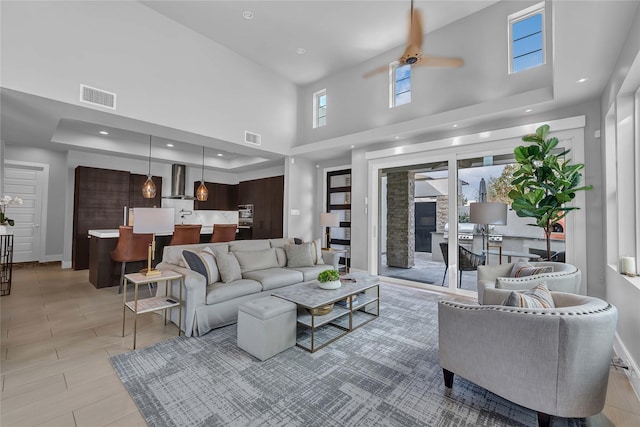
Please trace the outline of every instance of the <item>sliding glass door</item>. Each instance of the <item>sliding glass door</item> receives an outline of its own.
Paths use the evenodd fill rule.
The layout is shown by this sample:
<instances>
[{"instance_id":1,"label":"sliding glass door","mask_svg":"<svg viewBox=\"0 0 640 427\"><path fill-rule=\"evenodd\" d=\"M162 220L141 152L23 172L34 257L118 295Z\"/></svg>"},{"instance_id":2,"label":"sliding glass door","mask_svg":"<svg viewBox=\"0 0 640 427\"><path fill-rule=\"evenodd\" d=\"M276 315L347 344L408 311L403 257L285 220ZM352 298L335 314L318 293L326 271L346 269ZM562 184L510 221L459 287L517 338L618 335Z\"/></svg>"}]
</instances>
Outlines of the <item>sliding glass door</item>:
<instances>
[{"instance_id":1,"label":"sliding glass door","mask_svg":"<svg viewBox=\"0 0 640 427\"><path fill-rule=\"evenodd\" d=\"M533 218L519 218L512 209L509 195L514 173L518 167L511 149L506 148L502 154L453 154L449 160L379 169L379 221L378 275L436 286L456 288L477 292L477 267L484 264L497 265L522 259L537 261L546 258L546 244L543 229L530 225L536 222ZM470 214L471 203L498 202L507 205L506 225L476 224ZM565 241L565 225L563 220L556 228L551 241L553 260L564 261Z\"/></svg>"}]
</instances>

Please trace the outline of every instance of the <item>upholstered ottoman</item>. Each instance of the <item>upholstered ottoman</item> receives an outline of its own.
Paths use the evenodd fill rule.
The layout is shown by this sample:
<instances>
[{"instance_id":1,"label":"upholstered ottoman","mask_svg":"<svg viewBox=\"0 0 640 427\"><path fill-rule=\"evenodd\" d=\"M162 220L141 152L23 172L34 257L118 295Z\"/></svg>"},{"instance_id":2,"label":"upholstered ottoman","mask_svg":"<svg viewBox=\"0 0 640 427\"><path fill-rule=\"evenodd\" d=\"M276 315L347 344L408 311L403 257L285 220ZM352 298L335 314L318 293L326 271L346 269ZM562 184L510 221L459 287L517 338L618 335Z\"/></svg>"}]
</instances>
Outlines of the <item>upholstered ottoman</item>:
<instances>
[{"instance_id":1,"label":"upholstered ottoman","mask_svg":"<svg viewBox=\"0 0 640 427\"><path fill-rule=\"evenodd\" d=\"M277 297L270 296L245 302L239 306L237 326L237 343L239 347L259 359L263 361L295 345L296 341L296 319L297 313L296 304Z\"/></svg>"}]
</instances>

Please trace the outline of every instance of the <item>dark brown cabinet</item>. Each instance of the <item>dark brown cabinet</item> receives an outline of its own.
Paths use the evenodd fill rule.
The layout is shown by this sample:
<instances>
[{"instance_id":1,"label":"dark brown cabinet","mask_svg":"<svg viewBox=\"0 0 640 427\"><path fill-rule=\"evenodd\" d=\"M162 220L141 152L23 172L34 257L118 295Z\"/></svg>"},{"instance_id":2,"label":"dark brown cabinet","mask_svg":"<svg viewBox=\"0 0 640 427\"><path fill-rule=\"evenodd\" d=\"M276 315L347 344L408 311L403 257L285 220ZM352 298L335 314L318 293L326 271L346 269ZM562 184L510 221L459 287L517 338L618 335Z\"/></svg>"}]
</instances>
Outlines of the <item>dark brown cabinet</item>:
<instances>
[{"instance_id":1,"label":"dark brown cabinet","mask_svg":"<svg viewBox=\"0 0 640 427\"><path fill-rule=\"evenodd\" d=\"M124 221L124 206L133 207L149 207L161 205L161 199L162 177L152 177L158 190L155 199L143 199L141 192L142 185L146 179L146 175L137 175L131 174L127 171L121 171L78 166L75 171L74 210L72 256L72 266L74 270L89 269L89 241L88 231L94 229L117 229Z\"/></svg>"},{"instance_id":2,"label":"dark brown cabinet","mask_svg":"<svg viewBox=\"0 0 640 427\"><path fill-rule=\"evenodd\" d=\"M234 185L205 182L209 195L208 200L203 202L197 201L194 202L194 210L238 210L238 201L239 185ZM200 184L200 180L199 181L194 182L194 195L196 191Z\"/></svg>"},{"instance_id":3,"label":"dark brown cabinet","mask_svg":"<svg viewBox=\"0 0 640 427\"><path fill-rule=\"evenodd\" d=\"M239 204L253 204L253 216L252 239L278 238L283 237L283 220L284 176L277 176L268 178L239 182Z\"/></svg>"}]
</instances>

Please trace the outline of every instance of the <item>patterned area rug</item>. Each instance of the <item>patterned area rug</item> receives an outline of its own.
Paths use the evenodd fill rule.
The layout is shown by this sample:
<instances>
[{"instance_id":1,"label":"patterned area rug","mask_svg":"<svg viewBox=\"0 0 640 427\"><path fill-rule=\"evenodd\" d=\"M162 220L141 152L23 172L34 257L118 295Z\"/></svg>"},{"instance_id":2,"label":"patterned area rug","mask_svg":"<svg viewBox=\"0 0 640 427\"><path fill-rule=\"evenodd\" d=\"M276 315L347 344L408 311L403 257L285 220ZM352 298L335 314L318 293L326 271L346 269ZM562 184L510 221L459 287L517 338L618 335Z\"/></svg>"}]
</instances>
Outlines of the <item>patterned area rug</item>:
<instances>
[{"instance_id":1,"label":"patterned area rug","mask_svg":"<svg viewBox=\"0 0 640 427\"><path fill-rule=\"evenodd\" d=\"M154 426L451 426L537 426L536 413L516 405L456 376L452 393L446 397L438 355L437 301L446 297L421 290L381 284L381 317L311 355L296 346L262 362L236 347L236 325L215 330L199 338L178 337L111 358L112 364L149 425ZM585 420L552 418L553 427L586 426Z\"/></svg>"}]
</instances>

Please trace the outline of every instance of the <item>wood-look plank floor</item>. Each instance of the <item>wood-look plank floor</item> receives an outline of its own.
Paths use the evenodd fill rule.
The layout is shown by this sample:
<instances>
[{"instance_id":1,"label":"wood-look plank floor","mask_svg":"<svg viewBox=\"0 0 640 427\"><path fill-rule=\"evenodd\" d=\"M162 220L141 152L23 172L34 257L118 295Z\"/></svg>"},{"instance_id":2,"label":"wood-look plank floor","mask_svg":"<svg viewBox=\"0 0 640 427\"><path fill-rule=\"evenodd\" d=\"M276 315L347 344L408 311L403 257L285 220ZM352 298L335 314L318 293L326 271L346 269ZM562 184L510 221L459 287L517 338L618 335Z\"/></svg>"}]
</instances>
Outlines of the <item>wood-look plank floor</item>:
<instances>
[{"instance_id":1,"label":"wood-look plank floor","mask_svg":"<svg viewBox=\"0 0 640 427\"><path fill-rule=\"evenodd\" d=\"M5 427L20 426L91 426L146 426L145 422L108 360L111 355L132 350L132 315L128 312L126 335L122 338L122 297L117 294L117 288L95 289L88 281L88 271L63 270L56 264L14 271L11 294L0 298L0 323L1 425ZM640 405L623 370L612 368L606 406L602 413L588 419L589 426L607 427L612 426L625 427L640 426ZM160 315L146 314L138 318L138 348L143 347L176 335L178 329L172 324L165 326Z\"/></svg>"}]
</instances>

